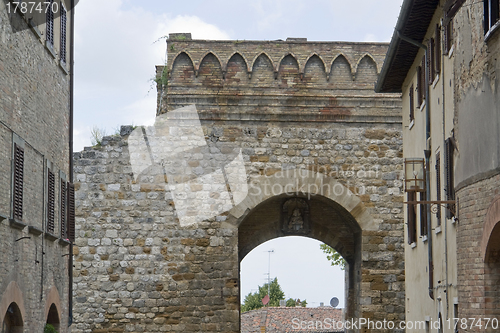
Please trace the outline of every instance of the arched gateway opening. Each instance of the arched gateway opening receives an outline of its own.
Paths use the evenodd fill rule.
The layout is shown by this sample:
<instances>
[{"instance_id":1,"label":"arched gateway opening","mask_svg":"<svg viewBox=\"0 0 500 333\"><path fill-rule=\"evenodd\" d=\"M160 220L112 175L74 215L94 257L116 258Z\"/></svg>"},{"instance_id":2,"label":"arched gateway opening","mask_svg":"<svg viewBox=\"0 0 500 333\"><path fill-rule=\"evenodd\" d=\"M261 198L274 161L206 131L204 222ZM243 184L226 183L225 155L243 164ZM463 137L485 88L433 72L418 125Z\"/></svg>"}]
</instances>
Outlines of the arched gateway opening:
<instances>
[{"instance_id":1,"label":"arched gateway opening","mask_svg":"<svg viewBox=\"0 0 500 333\"><path fill-rule=\"evenodd\" d=\"M300 194L291 196L286 194L282 194L270 198L259 204L244 217L238 229L238 253L240 262L252 249L265 242L272 239L285 236L302 236L317 239L336 249L344 258L348 264L346 268L345 303L346 316L351 317L356 317L356 297L359 293L360 286L361 250L361 229L350 213L337 203L326 197L319 195Z\"/></svg>"},{"instance_id":2,"label":"arched gateway opening","mask_svg":"<svg viewBox=\"0 0 500 333\"><path fill-rule=\"evenodd\" d=\"M350 190L337 180L321 173L295 170L280 171L270 176L261 176L250 181L249 192L245 200L231 210L227 220L238 229L238 264L255 247L271 239L291 235L310 237L323 242L337 250L348 263L346 273L345 318L357 320L362 318L374 321L383 320L397 322L404 319L404 309L400 304L404 297L402 285L404 274L401 246L401 233L396 226L397 222L372 217L359 196L354 193L357 189Z\"/></svg>"}]
</instances>

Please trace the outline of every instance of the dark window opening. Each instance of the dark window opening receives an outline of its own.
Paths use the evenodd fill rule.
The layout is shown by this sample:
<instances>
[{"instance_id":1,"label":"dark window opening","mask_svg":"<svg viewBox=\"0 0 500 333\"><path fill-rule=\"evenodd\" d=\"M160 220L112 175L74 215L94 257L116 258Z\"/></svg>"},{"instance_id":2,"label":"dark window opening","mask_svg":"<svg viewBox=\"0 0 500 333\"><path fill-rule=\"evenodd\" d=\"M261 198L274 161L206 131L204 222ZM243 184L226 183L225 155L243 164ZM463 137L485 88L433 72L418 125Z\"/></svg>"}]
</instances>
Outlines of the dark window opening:
<instances>
[{"instance_id":1,"label":"dark window opening","mask_svg":"<svg viewBox=\"0 0 500 333\"><path fill-rule=\"evenodd\" d=\"M483 4L484 14L484 33L485 35L489 33L492 28L494 28L499 19L500 15L499 10L499 0L484 0Z\"/></svg>"},{"instance_id":2,"label":"dark window opening","mask_svg":"<svg viewBox=\"0 0 500 333\"><path fill-rule=\"evenodd\" d=\"M453 22L451 19L448 23L444 28L444 54L448 55L451 50L453 43Z\"/></svg>"},{"instance_id":3,"label":"dark window opening","mask_svg":"<svg viewBox=\"0 0 500 333\"><path fill-rule=\"evenodd\" d=\"M427 224L427 213L426 206L428 206L424 204L420 204L420 228L421 236L426 236L428 231ZM420 191L419 196L420 201L425 201L425 196L426 198L425 192L421 192Z\"/></svg>"},{"instance_id":4,"label":"dark window opening","mask_svg":"<svg viewBox=\"0 0 500 333\"><path fill-rule=\"evenodd\" d=\"M416 243L416 216L415 205L412 203L408 203L407 206L407 218L408 238L408 242L409 244ZM416 192L412 191L408 192L408 202L414 202L416 199Z\"/></svg>"},{"instance_id":5,"label":"dark window opening","mask_svg":"<svg viewBox=\"0 0 500 333\"><path fill-rule=\"evenodd\" d=\"M15 220L22 221L23 217L23 180L24 158L24 149L18 145L14 143L14 164L13 195L13 217Z\"/></svg>"},{"instance_id":6,"label":"dark window opening","mask_svg":"<svg viewBox=\"0 0 500 333\"><path fill-rule=\"evenodd\" d=\"M60 9L61 10L60 17L61 26L60 35L60 59L63 63L67 63L66 56L66 43L67 35L66 37L67 23L67 12L63 5L63 2L61 2Z\"/></svg>"},{"instance_id":7,"label":"dark window opening","mask_svg":"<svg viewBox=\"0 0 500 333\"><path fill-rule=\"evenodd\" d=\"M3 319L2 332L13 333L23 333L23 320L20 309L16 303L11 303L8 308ZM0 314L3 315L5 314Z\"/></svg>"},{"instance_id":8,"label":"dark window opening","mask_svg":"<svg viewBox=\"0 0 500 333\"><path fill-rule=\"evenodd\" d=\"M445 184L446 200L455 200L454 177L454 145L451 138L448 138L445 142L445 174L446 180L445 178L446 183ZM455 209L455 204L447 204L446 214L446 218L453 218Z\"/></svg>"},{"instance_id":9,"label":"dark window opening","mask_svg":"<svg viewBox=\"0 0 500 333\"><path fill-rule=\"evenodd\" d=\"M50 44L52 47L54 44L54 21L53 4L54 0L50 0L45 2L46 6L46 39Z\"/></svg>"},{"instance_id":10,"label":"dark window opening","mask_svg":"<svg viewBox=\"0 0 500 333\"><path fill-rule=\"evenodd\" d=\"M435 167L436 171L436 183L437 199L435 200L440 201L441 199L441 172L440 157L440 153L437 153L436 158L436 163ZM436 216L437 218L437 226L441 226L441 207L438 203L437 208Z\"/></svg>"},{"instance_id":11,"label":"dark window opening","mask_svg":"<svg viewBox=\"0 0 500 333\"><path fill-rule=\"evenodd\" d=\"M67 197L67 193L66 195L67 190L66 183L63 179L61 179L60 198L60 214L61 218L60 222L61 230L61 238L66 239L68 239L67 230L67 213L66 209L67 203L66 204Z\"/></svg>"},{"instance_id":12,"label":"dark window opening","mask_svg":"<svg viewBox=\"0 0 500 333\"><path fill-rule=\"evenodd\" d=\"M409 119L411 123L414 119L414 88L413 84L410 88L409 93L409 109L410 107L409 114Z\"/></svg>"},{"instance_id":13,"label":"dark window opening","mask_svg":"<svg viewBox=\"0 0 500 333\"><path fill-rule=\"evenodd\" d=\"M47 231L53 234L55 229L55 177L54 173L48 170L47 179Z\"/></svg>"},{"instance_id":14,"label":"dark window opening","mask_svg":"<svg viewBox=\"0 0 500 333\"><path fill-rule=\"evenodd\" d=\"M420 65L417 69L417 106L420 107L422 106L423 102L425 99L425 56L422 60L421 67Z\"/></svg>"}]
</instances>

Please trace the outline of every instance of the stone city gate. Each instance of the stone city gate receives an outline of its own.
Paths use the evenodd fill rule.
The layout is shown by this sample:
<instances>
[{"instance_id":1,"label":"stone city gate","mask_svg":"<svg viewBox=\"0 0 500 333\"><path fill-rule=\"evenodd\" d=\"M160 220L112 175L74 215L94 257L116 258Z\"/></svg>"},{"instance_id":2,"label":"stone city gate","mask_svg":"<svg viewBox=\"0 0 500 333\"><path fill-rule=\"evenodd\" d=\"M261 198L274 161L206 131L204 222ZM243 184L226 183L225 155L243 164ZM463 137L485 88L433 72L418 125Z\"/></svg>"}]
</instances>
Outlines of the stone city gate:
<instances>
[{"instance_id":1,"label":"stone city gate","mask_svg":"<svg viewBox=\"0 0 500 333\"><path fill-rule=\"evenodd\" d=\"M281 41L221 41L191 40L190 34L171 34L168 43L168 63L157 67L158 98L157 123L149 128L123 126L119 136L105 137L100 145L75 154L77 229L75 260L74 332L239 332L239 262L257 245L276 237L298 235L315 238L335 248L350 263L346 273L346 318L404 321L404 275L401 117L399 96L374 93L373 87L388 44L333 42L310 42L300 39ZM183 115L176 110L186 106L196 113L202 139L182 155L189 161L161 158L164 149L182 149L186 136L162 125ZM229 146L240 153L229 156L242 162L244 183L235 192L234 175L221 153ZM203 168L213 165L225 170L221 172L203 173ZM195 175L212 182L210 186L191 177ZM194 171L189 177L182 176L184 169ZM170 141L161 141L161 135L171 136Z\"/></svg>"}]
</instances>

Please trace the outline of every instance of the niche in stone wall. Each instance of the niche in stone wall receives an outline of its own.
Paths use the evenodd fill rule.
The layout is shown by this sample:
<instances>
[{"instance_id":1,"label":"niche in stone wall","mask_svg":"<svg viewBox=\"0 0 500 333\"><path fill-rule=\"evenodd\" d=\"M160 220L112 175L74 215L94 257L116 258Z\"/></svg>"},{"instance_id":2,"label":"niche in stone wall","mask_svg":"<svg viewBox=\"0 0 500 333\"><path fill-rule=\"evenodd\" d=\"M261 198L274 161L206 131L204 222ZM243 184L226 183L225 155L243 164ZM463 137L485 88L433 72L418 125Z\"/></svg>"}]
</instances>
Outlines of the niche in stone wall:
<instances>
[{"instance_id":1,"label":"niche in stone wall","mask_svg":"<svg viewBox=\"0 0 500 333\"><path fill-rule=\"evenodd\" d=\"M195 75L193 63L190 57L184 52L182 52L175 58L172 69L170 83L180 83L184 84L193 81Z\"/></svg>"},{"instance_id":2,"label":"niche in stone wall","mask_svg":"<svg viewBox=\"0 0 500 333\"><path fill-rule=\"evenodd\" d=\"M323 85L327 83L327 79L326 75L325 64L319 56L315 54L309 58L306 64L304 71L304 75L303 80L305 84L313 86Z\"/></svg>"},{"instance_id":3,"label":"niche in stone wall","mask_svg":"<svg viewBox=\"0 0 500 333\"><path fill-rule=\"evenodd\" d=\"M200 64L198 75L198 81L202 83L203 86L208 87L218 87L222 86L222 80L223 78L221 65L219 59L212 53L208 53L203 59Z\"/></svg>"},{"instance_id":4,"label":"niche in stone wall","mask_svg":"<svg viewBox=\"0 0 500 333\"><path fill-rule=\"evenodd\" d=\"M235 53L235 54L231 56L230 60L228 61L226 73L225 81L227 85L247 83L248 81L247 65L245 60L239 53Z\"/></svg>"},{"instance_id":5,"label":"niche in stone wall","mask_svg":"<svg viewBox=\"0 0 500 333\"><path fill-rule=\"evenodd\" d=\"M368 83L375 83L377 79L377 67L375 62L369 55L365 55L359 62L357 67L356 76L356 81Z\"/></svg>"},{"instance_id":6,"label":"niche in stone wall","mask_svg":"<svg viewBox=\"0 0 500 333\"><path fill-rule=\"evenodd\" d=\"M351 65L343 55L339 55L333 62L332 64L330 78L330 82L334 85L342 85L353 82L352 81Z\"/></svg>"},{"instance_id":7,"label":"niche in stone wall","mask_svg":"<svg viewBox=\"0 0 500 333\"><path fill-rule=\"evenodd\" d=\"M290 54L282 58L280 65L278 73L278 81L280 88L289 88L293 87L300 82L299 69L298 63L296 59Z\"/></svg>"},{"instance_id":8,"label":"niche in stone wall","mask_svg":"<svg viewBox=\"0 0 500 333\"><path fill-rule=\"evenodd\" d=\"M263 86L270 86L274 84L274 70L273 65L269 57L265 53L261 53L256 59L253 64L252 69L252 83Z\"/></svg>"}]
</instances>

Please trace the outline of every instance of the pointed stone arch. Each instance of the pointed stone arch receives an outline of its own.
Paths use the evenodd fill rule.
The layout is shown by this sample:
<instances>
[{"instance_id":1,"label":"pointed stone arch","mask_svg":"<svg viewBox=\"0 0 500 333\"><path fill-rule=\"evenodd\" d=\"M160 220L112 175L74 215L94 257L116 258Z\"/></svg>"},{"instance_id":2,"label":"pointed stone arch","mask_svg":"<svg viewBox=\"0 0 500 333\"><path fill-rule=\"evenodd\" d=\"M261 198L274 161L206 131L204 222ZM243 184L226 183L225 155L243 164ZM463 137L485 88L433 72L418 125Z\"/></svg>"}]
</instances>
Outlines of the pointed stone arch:
<instances>
[{"instance_id":1,"label":"pointed stone arch","mask_svg":"<svg viewBox=\"0 0 500 333\"><path fill-rule=\"evenodd\" d=\"M169 71L169 76L172 83L181 82L185 82L193 80L195 76L196 69L191 56L186 52L183 51L178 53L175 58Z\"/></svg>"},{"instance_id":2,"label":"pointed stone arch","mask_svg":"<svg viewBox=\"0 0 500 333\"><path fill-rule=\"evenodd\" d=\"M183 55L189 58L190 62L194 69L196 69L195 64L195 63L192 56L190 55L188 51L183 50L183 51L178 52L174 57L170 67L168 68L169 72L170 73L171 73L175 64L178 59L179 56Z\"/></svg>"},{"instance_id":3,"label":"pointed stone arch","mask_svg":"<svg viewBox=\"0 0 500 333\"><path fill-rule=\"evenodd\" d=\"M359 58L358 62L356 64L355 73L356 81L368 82L371 83L376 81L378 73L377 64L373 58L370 54L366 53L366 54Z\"/></svg>"},{"instance_id":4,"label":"pointed stone arch","mask_svg":"<svg viewBox=\"0 0 500 333\"><path fill-rule=\"evenodd\" d=\"M281 58L279 62L279 67L277 75L278 75L279 83L280 87L286 87L290 88L299 83L300 83L300 64L297 58L292 53L288 53Z\"/></svg>"},{"instance_id":5,"label":"pointed stone arch","mask_svg":"<svg viewBox=\"0 0 500 333\"><path fill-rule=\"evenodd\" d=\"M258 85L266 86L270 86L274 84L275 78L275 70L276 72L275 66L272 60L266 52L263 52L256 56L252 63L251 74L251 80Z\"/></svg>"},{"instance_id":6,"label":"pointed stone arch","mask_svg":"<svg viewBox=\"0 0 500 333\"><path fill-rule=\"evenodd\" d=\"M223 70L227 70L227 67L229 63L234 56L238 55L243 59L245 66L246 71L250 73L251 69L249 66L249 62L244 54L238 51L235 51L228 57L224 67Z\"/></svg>"},{"instance_id":7,"label":"pointed stone arch","mask_svg":"<svg viewBox=\"0 0 500 333\"><path fill-rule=\"evenodd\" d=\"M241 53L235 51L229 58L225 67L224 73L224 77L226 84L230 84L234 83L236 84L243 83L248 81L248 74L249 70L248 67L248 63Z\"/></svg>"},{"instance_id":8,"label":"pointed stone arch","mask_svg":"<svg viewBox=\"0 0 500 333\"><path fill-rule=\"evenodd\" d=\"M325 63L321 56L316 53L312 53L307 59L301 73L303 73L303 80L307 83L313 81L314 85L321 84L326 84L328 75Z\"/></svg>"},{"instance_id":9,"label":"pointed stone arch","mask_svg":"<svg viewBox=\"0 0 500 333\"><path fill-rule=\"evenodd\" d=\"M0 327L3 327L4 322L6 319L7 311L14 316L13 320L15 321L12 325L17 328L21 327L19 332L22 332L23 321L26 317L26 313L23 294L19 286L16 281L11 281L4 292L0 301Z\"/></svg>"},{"instance_id":10,"label":"pointed stone arch","mask_svg":"<svg viewBox=\"0 0 500 333\"><path fill-rule=\"evenodd\" d=\"M218 86L222 86L223 74L220 58L214 53L209 51L201 58L197 76L199 82L201 82L203 86L211 87Z\"/></svg>"},{"instance_id":11,"label":"pointed stone arch","mask_svg":"<svg viewBox=\"0 0 500 333\"><path fill-rule=\"evenodd\" d=\"M352 68L351 64L347 58L344 54L340 53L332 60L330 72L329 82L335 84L341 85L347 83L353 82L353 75Z\"/></svg>"}]
</instances>

